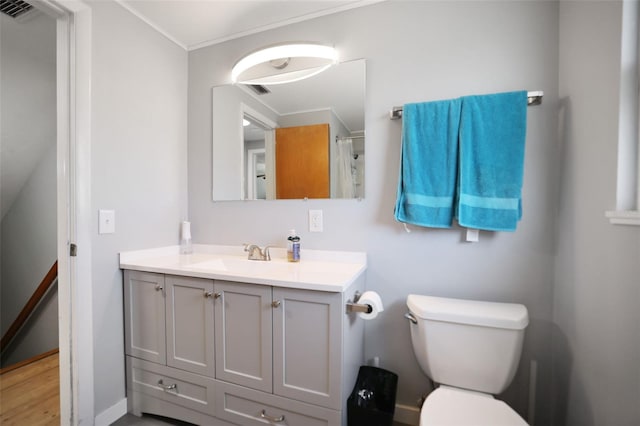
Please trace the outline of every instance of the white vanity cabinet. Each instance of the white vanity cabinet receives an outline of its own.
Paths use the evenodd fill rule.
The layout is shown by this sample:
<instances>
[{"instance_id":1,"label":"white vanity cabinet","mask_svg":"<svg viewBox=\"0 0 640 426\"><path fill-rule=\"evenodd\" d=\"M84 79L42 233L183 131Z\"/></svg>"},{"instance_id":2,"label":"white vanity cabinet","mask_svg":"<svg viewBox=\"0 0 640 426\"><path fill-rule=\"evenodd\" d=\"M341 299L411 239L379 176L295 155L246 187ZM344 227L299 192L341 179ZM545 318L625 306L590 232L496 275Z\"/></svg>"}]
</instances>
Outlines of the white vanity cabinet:
<instances>
[{"instance_id":1,"label":"white vanity cabinet","mask_svg":"<svg viewBox=\"0 0 640 426\"><path fill-rule=\"evenodd\" d=\"M335 426L346 425L346 401L354 385L359 367L363 362L363 320L345 310L357 291L364 292L363 267L354 267L355 272L345 273L347 282L342 289L322 284L289 285L267 279L209 274L172 267L164 270L146 260L123 262L121 255L121 266L124 270L127 393L129 410L137 415L147 412L203 425L240 425ZM283 265L300 276L307 276L306 270L297 265ZM321 275L325 265L315 265L309 262L305 267ZM251 264L247 268L278 268L277 264ZM176 255L175 264L184 260ZM207 261L207 266L220 264Z\"/></svg>"}]
</instances>

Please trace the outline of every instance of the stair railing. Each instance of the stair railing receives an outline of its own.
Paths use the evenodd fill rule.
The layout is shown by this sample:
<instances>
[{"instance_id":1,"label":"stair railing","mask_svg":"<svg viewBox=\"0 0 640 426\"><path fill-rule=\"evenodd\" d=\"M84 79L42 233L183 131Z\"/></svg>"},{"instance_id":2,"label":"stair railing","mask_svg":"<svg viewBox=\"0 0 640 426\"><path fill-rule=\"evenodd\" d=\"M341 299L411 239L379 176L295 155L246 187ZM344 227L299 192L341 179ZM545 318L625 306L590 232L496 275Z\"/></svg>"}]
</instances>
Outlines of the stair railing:
<instances>
[{"instance_id":1,"label":"stair railing","mask_svg":"<svg viewBox=\"0 0 640 426\"><path fill-rule=\"evenodd\" d=\"M34 311L42 299L47 293L49 289L56 280L58 275L58 262L56 260L41 282L14 321L0 340L0 352L4 351L5 349L15 337Z\"/></svg>"}]
</instances>

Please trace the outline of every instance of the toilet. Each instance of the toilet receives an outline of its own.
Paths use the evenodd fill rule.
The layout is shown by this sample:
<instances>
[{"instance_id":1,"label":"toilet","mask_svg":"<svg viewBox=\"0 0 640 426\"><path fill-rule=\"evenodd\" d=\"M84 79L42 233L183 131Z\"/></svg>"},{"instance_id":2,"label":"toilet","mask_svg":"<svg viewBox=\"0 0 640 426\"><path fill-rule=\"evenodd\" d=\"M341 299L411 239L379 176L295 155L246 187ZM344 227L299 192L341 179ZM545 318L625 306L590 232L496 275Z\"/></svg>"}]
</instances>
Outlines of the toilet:
<instances>
[{"instance_id":1,"label":"toilet","mask_svg":"<svg viewBox=\"0 0 640 426\"><path fill-rule=\"evenodd\" d=\"M426 375L439 385L426 399L421 410L419 426L521 426L528 425L515 411L502 401L496 399L492 396L503 392L511 382L518 367L525 330L528 324L528 314L525 306L518 304L487 302L434 297L421 295L409 295L407 299L408 313L404 316L409 319L413 349L419 363Z\"/></svg>"}]
</instances>

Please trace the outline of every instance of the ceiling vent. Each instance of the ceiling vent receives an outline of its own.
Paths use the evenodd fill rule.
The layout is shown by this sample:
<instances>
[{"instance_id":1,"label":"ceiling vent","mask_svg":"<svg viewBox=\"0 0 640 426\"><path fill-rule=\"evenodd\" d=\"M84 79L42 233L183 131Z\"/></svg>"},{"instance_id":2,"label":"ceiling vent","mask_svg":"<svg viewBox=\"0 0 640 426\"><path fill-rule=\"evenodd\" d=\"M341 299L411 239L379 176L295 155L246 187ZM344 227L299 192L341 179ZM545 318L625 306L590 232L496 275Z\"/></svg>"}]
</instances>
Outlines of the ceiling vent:
<instances>
[{"instance_id":1,"label":"ceiling vent","mask_svg":"<svg viewBox=\"0 0 640 426\"><path fill-rule=\"evenodd\" d=\"M28 12L33 9L32 5L24 1L20 0L0 0L0 12L1 12L13 18L16 18Z\"/></svg>"},{"instance_id":2,"label":"ceiling vent","mask_svg":"<svg viewBox=\"0 0 640 426\"><path fill-rule=\"evenodd\" d=\"M247 86L253 90L253 91L259 95L264 95L272 92L269 89L263 85L253 84L248 84Z\"/></svg>"}]
</instances>

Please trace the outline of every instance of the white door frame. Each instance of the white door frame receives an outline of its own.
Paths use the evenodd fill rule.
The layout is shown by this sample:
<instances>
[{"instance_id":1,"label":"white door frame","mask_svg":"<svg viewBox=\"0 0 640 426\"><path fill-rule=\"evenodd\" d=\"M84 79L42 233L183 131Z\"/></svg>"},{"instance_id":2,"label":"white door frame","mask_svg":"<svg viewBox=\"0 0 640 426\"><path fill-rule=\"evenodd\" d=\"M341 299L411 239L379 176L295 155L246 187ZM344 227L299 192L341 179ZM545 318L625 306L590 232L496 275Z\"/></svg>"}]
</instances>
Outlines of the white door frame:
<instances>
[{"instance_id":1,"label":"white door frame","mask_svg":"<svg viewBox=\"0 0 640 426\"><path fill-rule=\"evenodd\" d=\"M57 20L57 206L59 341L60 391L60 422L65 425L94 424L94 398L91 250L91 81L91 8L81 0L31 0L33 5ZM71 257L70 251L72 243L77 246L77 256Z\"/></svg>"},{"instance_id":2,"label":"white door frame","mask_svg":"<svg viewBox=\"0 0 640 426\"><path fill-rule=\"evenodd\" d=\"M266 200L275 199L275 167L270 168L270 163L275 164L273 141L275 140L275 131L274 129L278 127L277 123L255 109L242 102L240 104L240 123L244 119L245 115L249 116L256 123L261 125L265 130L265 164L266 168L265 172L266 176ZM246 159L244 158L245 150L244 138L242 128L240 129L241 151L241 171ZM250 197L248 191L245 194L245 188L248 188L249 183L241 182L242 199L255 199ZM243 179L252 180L248 177L241 173Z\"/></svg>"},{"instance_id":3,"label":"white door frame","mask_svg":"<svg viewBox=\"0 0 640 426\"><path fill-rule=\"evenodd\" d=\"M266 151L265 148L258 148L254 149L247 149L247 191L248 191L246 199L251 200L257 200L257 187L256 182L257 170L256 172L257 164L257 158L260 154L264 155Z\"/></svg>"}]
</instances>

